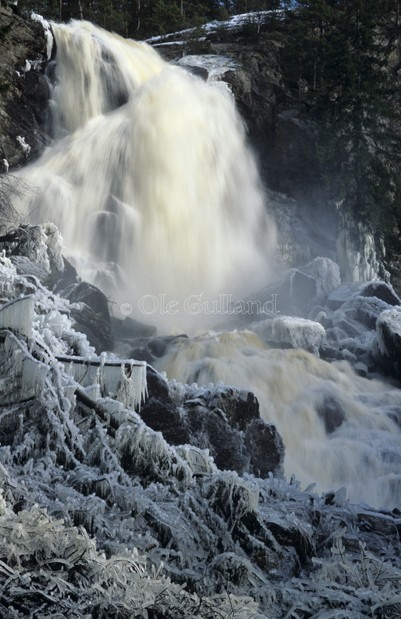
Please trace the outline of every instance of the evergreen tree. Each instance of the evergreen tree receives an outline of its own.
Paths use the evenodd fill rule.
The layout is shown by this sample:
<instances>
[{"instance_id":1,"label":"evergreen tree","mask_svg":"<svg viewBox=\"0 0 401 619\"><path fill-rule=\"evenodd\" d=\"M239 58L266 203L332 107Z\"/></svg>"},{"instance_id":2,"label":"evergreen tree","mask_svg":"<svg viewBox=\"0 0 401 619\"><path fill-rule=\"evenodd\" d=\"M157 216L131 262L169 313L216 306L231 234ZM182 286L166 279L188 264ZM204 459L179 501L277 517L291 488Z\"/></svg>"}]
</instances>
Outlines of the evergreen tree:
<instances>
[{"instance_id":1,"label":"evergreen tree","mask_svg":"<svg viewBox=\"0 0 401 619\"><path fill-rule=\"evenodd\" d=\"M283 64L288 82L297 90L299 112L319 119L325 123L327 129L320 138L319 148L329 196L336 202L341 202L358 217L374 229L378 227L391 235L400 222L401 173L400 107L397 98L398 89L390 70L390 58L399 37L397 22L397 0L298 0L296 10L289 13L286 20L286 42L283 49Z\"/></svg>"},{"instance_id":2,"label":"evergreen tree","mask_svg":"<svg viewBox=\"0 0 401 619\"><path fill-rule=\"evenodd\" d=\"M327 88L327 103L333 128L338 136L343 156L339 158L334 169L342 182L344 200L360 218L367 219L373 228L385 229L389 232L399 224L399 200L401 193L401 176L399 172L401 161L401 142L393 127L400 122L399 110L395 98L397 91L389 71L389 58L392 50L387 31L390 18L387 1L382 0L344 0L335 15L337 21L328 39Z\"/></svg>"}]
</instances>

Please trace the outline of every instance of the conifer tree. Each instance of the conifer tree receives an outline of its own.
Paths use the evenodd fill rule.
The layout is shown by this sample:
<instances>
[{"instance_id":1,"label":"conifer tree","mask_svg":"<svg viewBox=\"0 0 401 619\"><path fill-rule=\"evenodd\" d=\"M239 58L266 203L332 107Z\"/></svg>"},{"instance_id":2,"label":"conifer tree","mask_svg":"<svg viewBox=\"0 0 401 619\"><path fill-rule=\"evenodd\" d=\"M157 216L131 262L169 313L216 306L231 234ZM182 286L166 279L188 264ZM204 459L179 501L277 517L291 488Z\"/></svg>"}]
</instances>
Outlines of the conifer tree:
<instances>
[{"instance_id":1,"label":"conifer tree","mask_svg":"<svg viewBox=\"0 0 401 619\"><path fill-rule=\"evenodd\" d=\"M401 223L400 215L401 195L401 144L400 135L401 119L399 103L397 99L399 88L390 69L390 58L399 39L397 0L298 0L296 10L288 13L285 24L286 34L282 55L284 72L288 83L298 92L299 114L321 120L326 128L319 138L319 148L328 194L333 201L341 203L372 228L387 232L390 238Z\"/></svg>"}]
</instances>

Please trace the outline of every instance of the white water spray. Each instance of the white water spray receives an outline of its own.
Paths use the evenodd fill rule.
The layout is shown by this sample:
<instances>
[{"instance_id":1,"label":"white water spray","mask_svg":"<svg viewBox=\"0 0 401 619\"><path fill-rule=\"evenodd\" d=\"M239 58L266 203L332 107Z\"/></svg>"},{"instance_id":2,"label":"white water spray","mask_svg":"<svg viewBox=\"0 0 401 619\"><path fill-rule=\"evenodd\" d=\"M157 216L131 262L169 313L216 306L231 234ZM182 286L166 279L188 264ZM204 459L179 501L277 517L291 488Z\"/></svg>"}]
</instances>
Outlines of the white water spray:
<instances>
[{"instance_id":1,"label":"white water spray","mask_svg":"<svg viewBox=\"0 0 401 619\"><path fill-rule=\"evenodd\" d=\"M253 391L259 399L261 415L267 421L275 424L283 439L286 450L285 473L288 479L293 474L305 486L316 482L318 491L347 487L347 497L356 502L365 501L376 507L401 507L401 456L400 429L392 419L392 414L401 407L401 392L381 382L357 377L347 362L329 364L302 350L269 350L253 332L247 331L204 335L192 340L178 339L159 363L159 369L166 370L168 377L190 384L195 382L206 387L211 383L221 382ZM325 419L332 427L327 429Z\"/></svg>"},{"instance_id":2,"label":"white water spray","mask_svg":"<svg viewBox=\"0 0 401 619\"><path fill-rule=\"evenodd\" d=\"M265 282L268 255L274 244L274 228L268 221L255 162L246 145L244 128L229 92L217 84L208 84L181 68L167 64L149 45L125 40L84 22L73 22L69 25L53 25L57 48L54 99L54 134L57 140L41 159L22 174L40 190L28 207L35 221L50 220L57 224L63 235L67 256L73 260L81 275L99 285L120 304L147 309L149 322L158 321L157 310L160 298L169 300L171 311L164 312L166 320L187 327L193 317L180 312L188 295L202 295L203 300L224 293L242 294ZM152 302L146 306L138 303L143 296Z\"/></svg>"}]
</instances>

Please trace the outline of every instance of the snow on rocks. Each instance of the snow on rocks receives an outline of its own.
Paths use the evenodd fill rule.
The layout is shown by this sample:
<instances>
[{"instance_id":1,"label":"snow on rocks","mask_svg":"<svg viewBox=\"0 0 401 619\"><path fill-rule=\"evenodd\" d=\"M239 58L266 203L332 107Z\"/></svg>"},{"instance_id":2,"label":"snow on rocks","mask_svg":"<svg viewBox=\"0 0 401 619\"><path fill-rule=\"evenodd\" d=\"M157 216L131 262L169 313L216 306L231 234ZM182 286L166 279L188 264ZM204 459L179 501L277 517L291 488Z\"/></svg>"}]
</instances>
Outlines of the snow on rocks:
<instances>
[{"instance_id":1,"label":"snow on rocks","mask_svg":"<svg viewBox=\"0 0 401 619\"><path fill-rule=\"evenodd\" d=\"M269 319L256 324L250 327L258 335L265 341L274 344L279 344L285 347L301 348L317 355L325 339L325 328L319 323L307 319L290 316L279 316L273 319Z\"/></svg>"},{"instance_id":2,"label":"snow on rocks","mask_svg":"<svg viewBox=\"0 0 401 619\"><path fill-rule=\"evenodd\" d=\"M401 307L398 306L384 311L380 314L376 324L377 338L378 346L376 352L376 357L379 364L382 368L396 378L401 379Z\"/></svg>"},{"instance_id":3,"label":"snow on rocks","mask_svg":"<svg viewBox=\"0 0 401 619\"><path fill-rule=\"evenodd\" d=\"M347 283L340 286L331 293L328 298L328 306L333 310L337 309L350 300L360 296L363 297L374 297L379 299L390 305L399 305L401 302L391 285L380 280L376 280L372 281L366 281L362 283Z\"/></svg>"},{"instance_id":4,"label":"snow on rocks","mask_svg":"<svg viewBox=\"0 0 401 619\"><path fill-rule=\"evenodd\" d=\"M225 56L221 56L213 54L207 54L203 55L187 55L178 60L178 64L190 70L193 68L199 69L206 72L207 81L218 81L229 71L235 71L239 69L239 65L231 58Z\"/></svg>"},{"instance_id":5,"label":"snow on rocks","mask_svg":"<svg viewBox=\"0 0 401 619\"><path fill-rule=\"evenodd\" d=\"M40 15L33 12L31 14L31 19L38 22L42 25L47 46L47 59L49 60L51 59L54 42L54 38L51 29L50 23L46 20Z\"/></svg>"},{"instance_id":6,"label":"snow on rocks","mask_svg":"<svg viewBox=\"0 0 401 619\"><path fill-rule=\"evenodd\" d=\"M272 324L272 334L273 340L282 343L288 343L294 348L302 348L317 355L325 337L325 329L321 324L302 318L280 316L273 319Z\"/></svg>"},{"instance_id":7,"label":"snow on rocks","mask_svg":"<svg viewBox=\"0 0 401 619\"><path fill-rule=\"evenodd\" d=\"M28 144L27 143L25 137L21 136L17 136L16 139L26 157L27 156L30 154L31 150L31 146Z\"/></svg>"},{"instance_id":8,"label":"snow on rocks","mask_svg":"<svg viewBox=\"0 0 401 619\"><path fill-rule=\"evenodd\" d=\"M386 608L393 603L401 583L396 552L401 521L398 513L382 513L347 504L344 493L334 491L320 497L309 489L303 492L297 483L272 475L266 462L266 478L219 470L206 447L183 444L175 447L144 423L138 414L117 399L116 386L123 362L109 356L98 357L85 337L72 329L68 302L47 290L38 278L21 274L7 257L0 256L0 272L3 300L8 303L22 293L20 317L10 324L5 313L0 335L1 400L0 429L0 552L0 616L32 616L38 612L45 619L61 614L67 618L97 616L162 616L168 619L221 618L225 619L278 618L288 615L328 616L347 608L347 617L371 616L374 608ZM180 416L191 415L199 422L206 408L244 438L244 447L270 429L257 415L257 403L250 393L223 386L204 388L165 382L156 371L150 368L149 392L155 403L169 397L168 405ZM86 377L67 371L69 364L80 366L79 356L88 369ZM32 330L24 328L32 313L22 310L28 296L33 307ZM333 417L330 402L325 400L324 418ZM330 428L333 432L341 421L338 410ZM98 379L109 363L112 376ZM107 382L110 396L102 397L101 388ZM137 393L145 388L143 377L135 387ZM221 442L228 442L223 432Z\"/></svg>"}]
</instances>

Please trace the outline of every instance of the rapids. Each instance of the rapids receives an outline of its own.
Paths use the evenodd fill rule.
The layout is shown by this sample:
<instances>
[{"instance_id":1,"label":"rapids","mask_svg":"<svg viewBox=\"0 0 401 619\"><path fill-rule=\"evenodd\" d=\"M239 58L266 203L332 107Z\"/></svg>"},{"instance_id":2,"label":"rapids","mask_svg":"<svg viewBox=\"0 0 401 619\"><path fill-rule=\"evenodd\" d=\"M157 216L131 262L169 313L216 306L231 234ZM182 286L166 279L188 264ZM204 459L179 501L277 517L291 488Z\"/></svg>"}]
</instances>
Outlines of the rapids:
<instances>
[{"instance_id":1,"label":"rapids","mask_svg":"<svg viewBox=\"0 0 401 619\"><path fill-rule=\"evenodd\" d=\"M401 392L378 380L369 380L356 376L347 362L328 363L303 350L286 350L270 349L251 331L222 333L210 333L191 339L178 338L159 362L158 368L166 371L168 377L184 383L204 385L221 382L252 390L258 398L262 417L276 425L283 439L286 450L285 474L288 479L293 475L305 486L316 483L316 490L320 491L345 487L349 498L356 502L365 502L377 507L401 507L401 461L400 430L392 418L393 411L401 406ZM325 423L325 418L338 421L329 427Z\"/></svg>"}]
</instances>

